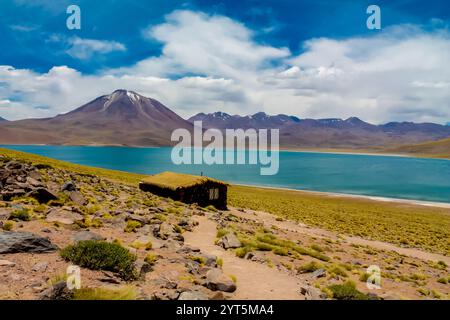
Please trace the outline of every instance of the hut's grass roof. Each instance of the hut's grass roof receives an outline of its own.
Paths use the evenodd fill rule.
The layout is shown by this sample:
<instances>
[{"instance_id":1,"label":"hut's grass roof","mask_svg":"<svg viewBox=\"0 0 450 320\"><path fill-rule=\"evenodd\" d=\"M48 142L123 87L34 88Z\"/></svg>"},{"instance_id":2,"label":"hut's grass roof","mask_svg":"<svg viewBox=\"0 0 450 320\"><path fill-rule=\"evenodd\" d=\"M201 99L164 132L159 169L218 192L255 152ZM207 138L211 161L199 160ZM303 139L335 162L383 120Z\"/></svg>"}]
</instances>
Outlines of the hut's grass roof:
<instances>
[{"instance_id":1,"label":"hut's grass roof","mask_svg":"<svg viewBox=\"0 0 450 320\"><path fill-rule=\"evenodd\" d=\"M141 183L151 185L157 186L161 188L166 188L174 190L181 188L186 188L194 186L210 181L217 183L227 185L224 182L203 176L198 176L186 174L171 172L163 172L161 173L144 178Z\"/></svg>"}]
</instances>

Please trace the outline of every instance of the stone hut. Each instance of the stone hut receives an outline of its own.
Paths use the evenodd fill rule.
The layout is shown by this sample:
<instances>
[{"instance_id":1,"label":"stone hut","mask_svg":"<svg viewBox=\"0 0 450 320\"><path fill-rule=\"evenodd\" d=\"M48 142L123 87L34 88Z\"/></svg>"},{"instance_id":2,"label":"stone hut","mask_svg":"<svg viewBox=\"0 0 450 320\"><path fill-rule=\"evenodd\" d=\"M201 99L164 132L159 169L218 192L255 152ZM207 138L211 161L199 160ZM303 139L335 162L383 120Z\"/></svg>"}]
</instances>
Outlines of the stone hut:
<instances>
[{"instance_id":1,"label":"stone hut","mask_svg":"<svg viewBox=\"0 0 450 320\"><path fill-rule=\"evenodd\" d=\"M195 203L203 207L211 205L218 209L223 210L227 210L227 189L228 185L224 182L203 176L199 176L170 172L163 172L158 174L147 177L140 182L139 188L144 191L150 192L157 195L170 198L174 200L183 202L188 204Z\"/></svg>"}]
</instances>

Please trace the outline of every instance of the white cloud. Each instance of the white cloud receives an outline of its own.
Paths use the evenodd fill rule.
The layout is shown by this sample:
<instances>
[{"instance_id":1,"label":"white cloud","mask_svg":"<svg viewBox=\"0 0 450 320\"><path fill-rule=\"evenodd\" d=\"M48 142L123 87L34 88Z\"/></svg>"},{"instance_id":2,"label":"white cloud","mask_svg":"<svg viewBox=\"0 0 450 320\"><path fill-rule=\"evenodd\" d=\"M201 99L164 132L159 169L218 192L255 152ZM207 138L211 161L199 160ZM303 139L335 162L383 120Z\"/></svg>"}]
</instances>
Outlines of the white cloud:
<instances>
[{"instance_id":1,"label":"white cloud","mask_svg":"<svg viewBox=\"0 0 450 320\"><path fill-rule=\"evenodd\" d=\"M66 52L72 57L84 60L90 59L96 54L105 54L110 53L116 51L126 51L126 47L122 44L118 42L114 41L102 40L89 39L85 39L77 37L73 37L68 40L70 47Z\"/></svg>"},{"instance_id":2,"label":"white cloud","mask_svg":"<svg viewBox=\"0 0 450 320\"><path fill-rule=\"evenodd\" d=\"M140 62L133 67L119 70L120 72L149 75L165 75L185 73L194 73L217 77L238 77L248 72L252 72L269 66L271 61L287 57L291 54L287 48L278 48L258 44L252 40L253 32L243 25L223 16L209 15L188 11L175 11L166 17L166 22L156 26L152 26L143 31L144 37L164 43L161 57L151 57Z\"/></svg>"},{"instance_id":3,"label":"white cloud","mask_svg":"<svg viewBox=\"0 0 450 320\"><path fill-rule=\"evenodd\" d=\"M0 101L18 95L22 110L28 110L28 116L47 116L68 111L102 94L106 94L118 88L126 88L156 98L185 117L198 112L224 111L230 113L253 113L259 111L293 114L302 117L342 117L357 116L365 120L378 123L394 120L447 122L450 117L450 67L449 63L450 37L446 29L427 32L416 26L406 25L389 28L370 36L338 40L326 38L311 39L303 43L302 53L294 57L287 49L258 43L254 39L254 33L245 26L227 17L187 11L176 11L166 17L166 21L159 25L150 27L143 31L144 37L162 42L162 53L142 60L133 66L109 70L96 75L85 75L66 66L52 68L49 72L41 74L32 71L10 67L0 67L0 88ZM81 48L76 54L80 58L90 56L89 50L98 53L126 49L114 44L97 43L98 40L78 39ZM5 107L0 107L0 114L12 119L23 118L23 112L4 113ZM48 105L49 109L35 107Z\"/></svg>"}]
</instances>

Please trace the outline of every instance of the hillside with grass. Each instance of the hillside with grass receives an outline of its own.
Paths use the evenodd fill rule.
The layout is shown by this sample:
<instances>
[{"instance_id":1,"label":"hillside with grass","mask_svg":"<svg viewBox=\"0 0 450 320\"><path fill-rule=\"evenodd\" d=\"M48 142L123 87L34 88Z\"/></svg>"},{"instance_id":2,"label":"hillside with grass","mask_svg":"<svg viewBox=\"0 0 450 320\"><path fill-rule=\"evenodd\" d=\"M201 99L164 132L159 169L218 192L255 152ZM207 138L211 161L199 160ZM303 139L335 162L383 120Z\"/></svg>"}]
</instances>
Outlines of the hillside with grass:
<instances>
[{"instance_id":1,"label":"hillside with grass","mask_svg":"<svg viewBox=\"0 0 450 320\"><path fill-rule=\"evenodd\" d=\"M230 186L228 211L185 204L139 190L138 184L145 176L136 174L83 166L7 149L0 149L0 276L2 280L0 299L49 299L53 300L84 299L106 300L147 299L163 300L220 299L359 299L445 299L449 297L450 214L449 209L291 191L237 186ZM367 267L376 264L382 269L383 288L375 292L367 288ZM82 285L79 289L67 289L67 268L70 264L81 267ZM365 241L355 241L347 236L356 236Z\"/></svg>"},{"instance_id":2,"label":"hillside with grass","mask_svg":"<svg viewBox=\"0 0 450 320\"><path fill-rule=\"evenodd\" d=\"M386 149L385 151L389 153L395 153L411 155L424 157L445 158L450 159L450 138L437 141L433 141L417 144L400 146L400 147Z\"/></svg>"}]
</instances>

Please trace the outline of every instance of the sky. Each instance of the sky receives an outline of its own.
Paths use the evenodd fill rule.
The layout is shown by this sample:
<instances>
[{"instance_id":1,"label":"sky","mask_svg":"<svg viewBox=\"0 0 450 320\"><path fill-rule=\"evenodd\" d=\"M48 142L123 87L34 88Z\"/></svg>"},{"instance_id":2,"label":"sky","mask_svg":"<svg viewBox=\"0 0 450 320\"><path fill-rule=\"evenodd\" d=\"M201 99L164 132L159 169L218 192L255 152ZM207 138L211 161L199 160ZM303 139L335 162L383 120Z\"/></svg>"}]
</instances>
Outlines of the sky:
<instances>
[{"instance_id":1,"label":"sky","mask_svg":"<svg viewBox=\"0 0 450 320\"><path fill-rule=\"evenodd\" d=\"M433 122L445 124L450 121L450 7L446 0L341 1L309 0L186 0L102 0L0 0L0 116L9 120L49 117L70 111L97 97L121 88L131 90L158 100L182 116L188 117L200 112L222 112L245 115L263 111L269 114L283 113L304 118L344 118L355 116L372 123L385 123L391 121ZM81 30L69 30L66 25L67 7L73 3L81 8ZM381 8L381 30L368 30L366 7L375 3Z\"/></svg>"}]
</instances>

